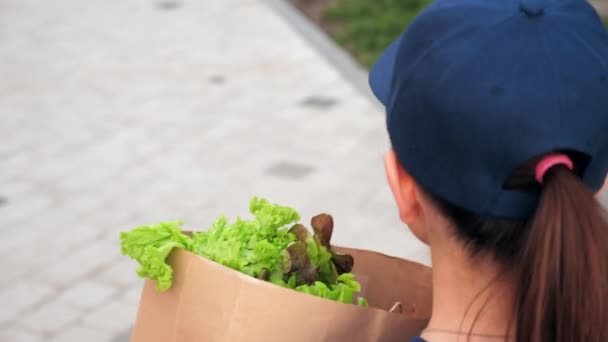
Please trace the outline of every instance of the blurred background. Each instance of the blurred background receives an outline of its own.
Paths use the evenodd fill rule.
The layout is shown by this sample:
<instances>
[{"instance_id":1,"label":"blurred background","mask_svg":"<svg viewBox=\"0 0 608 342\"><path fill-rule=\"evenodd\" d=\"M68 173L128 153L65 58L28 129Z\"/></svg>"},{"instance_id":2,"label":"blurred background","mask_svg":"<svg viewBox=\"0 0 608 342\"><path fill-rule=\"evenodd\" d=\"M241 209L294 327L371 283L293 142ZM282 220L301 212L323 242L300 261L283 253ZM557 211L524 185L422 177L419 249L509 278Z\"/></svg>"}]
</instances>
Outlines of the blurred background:
<instances>
[{"instance_id":1,"label":"blurred background","mask_svg":"<svg viewBox=\"0 0 608 342\"><path fill-rule=\"evenodd\" d=\"M248 201L255 194L298 209L306 222L314 213L330 212L336 220L334 243L373 250L428 263L428 253L399 222L384 176L382 157L388 145L382 108L374 101L365 84L366 71L380 53L430 1L426 0L379 1L375 0L162 0L58 0L54 1L0 0L0 231L0 256L4 262L0 279L0 342L75 341L126 342L136 314L142 282L135 274L135 264L120 254L118 233L142 224L181 219L192 230L206 229L221 213L233 217L247 214ZM606 3L597 3L598 9L608 16Z\"/></svg>"}]
</instances>

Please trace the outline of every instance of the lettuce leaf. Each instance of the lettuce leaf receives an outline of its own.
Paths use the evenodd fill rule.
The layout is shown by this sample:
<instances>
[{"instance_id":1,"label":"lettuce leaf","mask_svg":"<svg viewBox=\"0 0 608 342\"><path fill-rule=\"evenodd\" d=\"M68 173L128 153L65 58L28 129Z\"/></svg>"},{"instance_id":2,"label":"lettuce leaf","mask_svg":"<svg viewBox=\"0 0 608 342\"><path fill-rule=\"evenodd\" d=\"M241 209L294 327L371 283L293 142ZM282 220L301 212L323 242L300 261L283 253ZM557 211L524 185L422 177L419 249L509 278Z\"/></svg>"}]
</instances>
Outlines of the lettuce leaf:
<instances>
[{"instance_id":1,"label":"lettuce leaf","mask_svg":"<svg viewBox=\"0 0 608 342\"><path fill-rule=\"evenodd\" d=\"M141 277L156 280L156 285L158 290L163 291L169 289L171 285L173 272L171 267L165 261L167 257L174 248L181 248L190 251L192 248L192 242L191 238L181 232L181 228L182 222L178 221L176 222L164 222L157 224L140 226L128 232L122 232L120 235L122 253L134 259L139 262L140 266L137 270L137 274Z\"/></svg>"},{"instance_id":2,"label":"lettuce leaf","mask_svg":"<svg viewBox=\"0 0 608 342\"><path fill-rule=\"evenodd\" d=\"M351 273L347 273L340 275L337 279L337 283L333 284L328 284L318 281L311 285L301 285L296 287L295 290L305 293L344 303L351 304L353 303L354 295L361 290L361 286L355 279L354 275ZM360 296L357 300L357 305L362 306L367 306L367 302L362 298Z\"/></svg>"},{"instance_id":3,"label":"lettuce leaf","mask_svg":"<svg viewBox=\"0 0 608 342\"><path fill-rule=\"evenodd\" d=\"M282 252L291 242L295 241L295 236L288 231L287 225L298 221L300 217L296 211L290 208L272 204L264 199L253 198L250 203L250 211L255 217L249 221L239 218L233 223L229 223L226 217L220 217L208 231L193 234L194 253L204 256L216 262L254 277L259 277L263 270L269 270L271 278L283 273L283 257Z\"/></svg>"}]
</instances>

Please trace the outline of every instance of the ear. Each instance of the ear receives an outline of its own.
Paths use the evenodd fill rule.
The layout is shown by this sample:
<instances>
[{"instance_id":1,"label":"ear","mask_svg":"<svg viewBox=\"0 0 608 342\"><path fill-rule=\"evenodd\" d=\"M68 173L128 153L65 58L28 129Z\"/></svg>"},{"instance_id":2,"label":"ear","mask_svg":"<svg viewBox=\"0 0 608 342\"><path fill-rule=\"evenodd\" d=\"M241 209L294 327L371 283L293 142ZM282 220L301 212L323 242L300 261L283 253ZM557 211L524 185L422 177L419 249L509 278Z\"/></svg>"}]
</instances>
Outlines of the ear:
<instances>
[{"instance_id":1,"label":"ear","mask_svg":"<svg viewBox=\"0 0 608 342\"><path fill-rule=\"evenodd\" d=\"M417 184L410 174L401 166L393 149L390 149L385 156L385 168L387 179L395 199L398 208L401 221L411 227L416 223L421 213L421 206L419 193Z\"/></svg>"}]
</instances>

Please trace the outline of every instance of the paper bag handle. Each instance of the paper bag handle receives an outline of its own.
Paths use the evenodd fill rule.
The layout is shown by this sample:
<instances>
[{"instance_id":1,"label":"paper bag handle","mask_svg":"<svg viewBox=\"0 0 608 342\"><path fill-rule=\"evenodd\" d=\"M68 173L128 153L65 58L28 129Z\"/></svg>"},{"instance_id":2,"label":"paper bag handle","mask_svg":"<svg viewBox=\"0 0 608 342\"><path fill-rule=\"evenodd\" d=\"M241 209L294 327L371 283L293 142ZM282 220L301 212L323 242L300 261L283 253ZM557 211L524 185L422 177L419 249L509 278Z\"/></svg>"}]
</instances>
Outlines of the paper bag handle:
<instances>
[{"instance_id":1,"label":"paper bag handle","mask_svg":"<svg viewBox=\"0 0 608 342\"><path fill-rule=\"evenodd\" d=\"M402 314L403 312L403 306L400 302L396 302L389 311L391 313L397 313Z\"/></svg>"}]
</instances>

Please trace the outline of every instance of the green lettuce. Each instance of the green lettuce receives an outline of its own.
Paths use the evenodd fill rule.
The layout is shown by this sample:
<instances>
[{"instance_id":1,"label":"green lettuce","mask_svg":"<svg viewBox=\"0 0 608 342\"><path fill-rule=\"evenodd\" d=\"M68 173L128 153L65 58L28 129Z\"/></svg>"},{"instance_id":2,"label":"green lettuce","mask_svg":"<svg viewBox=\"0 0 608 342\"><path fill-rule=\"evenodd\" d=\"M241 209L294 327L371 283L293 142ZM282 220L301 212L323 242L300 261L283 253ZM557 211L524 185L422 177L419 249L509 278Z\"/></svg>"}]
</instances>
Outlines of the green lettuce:
<instances>
[{"instance_id":1,"label":"green lettuce","mask_svg":"<svg viewBox=\"0 0 608 342\"><path fill-rule=\"evenodd\" d=\"M329 215L324 214L316 216L313 220L315 235L311 235L305 226L295 223L301 219L295 209L271 203L265 199L253 198L250 202L249 209L253 217L249 219L238 218L232 223L224 216L219 217L207 231L194 233L191 237L182 233L182 222L163 222L158 224L141 226L120 234L122 253L138 261L140 266L137 270L138 276L157 281L157 290L164 291L171 287L173 272L166 259L174 248L181 248L248 275L297 291L344 303L355 303L361 306L367 305L364 299L354 297L362 289L352 273L352 256L334 254L330 248L329 242L333 228L333 221Z\"/></svg>"},{"instance_id":2,"label":"green lettuce","mask_svg":"<svg viewBox=\"0 0 608 342\"><path fill-rule=\"evenodd\" d=\"M282 274L283 264L282 251L295 240L295 236L286 229L286 225L296 222L301 218L297 212L291 208L270 204L267 200L255 198L250 202L250 211L255 217L249 221L239 218L231 225L225 217L220 217L208 231L193 234L194 253L204 256L216 262L254 277L260 277L264 270L274 276Z\"/></svg>"},{"instance_id":3,"label":"green lettuce","mask_svg":"<svg viewBox=\"0 0 608 342\"><path fill-rule=\"evenodd\" d=\"M128 232L122 232L120 235L122 253L138 261L141 266L137 269L137 273L140 277L152 279L157 281L157 289L163 291L169 289L171 285L173 272L171 267L165 261L170 252L175 248L181 248L190 251L192 250L192 239L181 232L181 228L182 222L164 222L157 224L140 226Z\"/></svg>"}]
</instances>

